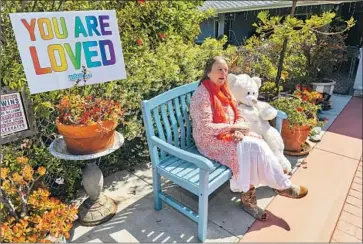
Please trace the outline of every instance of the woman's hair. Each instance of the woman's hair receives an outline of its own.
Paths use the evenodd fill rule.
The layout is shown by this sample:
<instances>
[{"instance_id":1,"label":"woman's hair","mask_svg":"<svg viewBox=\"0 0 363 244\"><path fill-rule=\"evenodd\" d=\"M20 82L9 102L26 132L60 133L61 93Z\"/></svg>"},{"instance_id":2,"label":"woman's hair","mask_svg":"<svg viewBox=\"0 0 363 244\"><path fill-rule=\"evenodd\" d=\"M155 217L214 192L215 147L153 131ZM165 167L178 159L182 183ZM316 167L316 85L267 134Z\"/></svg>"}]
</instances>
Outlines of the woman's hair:
<instances>
[{"instance_id":1,"label":"woman's hair","mask_svg":"<svg viewBox=\"0 0 363 244\"><path fill-rule=\"evenodd\" d=\"M209 79L208 74L211 72L213 64L217 62L221 62L222 61L227 62L226 58L222 56L215 56L215 57L208 59L205 66L203 75L201 79L200 78L199 86L204 80L208 80Z\"/></svg>"}]
</instances>

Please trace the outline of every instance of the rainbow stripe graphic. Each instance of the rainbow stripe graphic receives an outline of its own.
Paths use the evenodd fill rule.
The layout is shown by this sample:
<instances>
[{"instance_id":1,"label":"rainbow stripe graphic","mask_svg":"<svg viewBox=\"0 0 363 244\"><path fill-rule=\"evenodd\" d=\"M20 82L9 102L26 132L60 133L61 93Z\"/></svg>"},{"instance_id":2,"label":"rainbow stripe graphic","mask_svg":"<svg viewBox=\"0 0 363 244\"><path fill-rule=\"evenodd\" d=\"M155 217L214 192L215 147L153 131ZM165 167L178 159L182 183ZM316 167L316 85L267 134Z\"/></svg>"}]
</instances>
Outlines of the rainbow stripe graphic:
<instances>
[{"instance_id":1,"label":"rainbow stripe graphic","mask_svg":"<svg viewBox=\"0 0 363 244\"><path fill-rule=\"evenodd\" d=\"M98 40L80 41L73 43L51 44L47 46L47 51L49 58L49 65L41 66L39 60L37 50L35 46L30 46L29 49L36 75L48 74L54 72L63 72L68 70L71 65L76 70L81 69L81 61L83 56L86 63L87 68L95 68L105 66L114 65L116 61L115 49L113 43L107 36L113 35L109 24L110 15L99 15L97 16L89 15L84 17L75 16L74 21L74 31L68 29L67 23L64 17L40 18L31 18L30 21L23 18L21 21L28 33L31 41L38 41L35 32L36 28L39 30L40 38L46 41L57 39L62 40L72 37L73 38L91 39L96 36ZM71 62L67 63L67 57Z\"/></svg>"}]
</instances>

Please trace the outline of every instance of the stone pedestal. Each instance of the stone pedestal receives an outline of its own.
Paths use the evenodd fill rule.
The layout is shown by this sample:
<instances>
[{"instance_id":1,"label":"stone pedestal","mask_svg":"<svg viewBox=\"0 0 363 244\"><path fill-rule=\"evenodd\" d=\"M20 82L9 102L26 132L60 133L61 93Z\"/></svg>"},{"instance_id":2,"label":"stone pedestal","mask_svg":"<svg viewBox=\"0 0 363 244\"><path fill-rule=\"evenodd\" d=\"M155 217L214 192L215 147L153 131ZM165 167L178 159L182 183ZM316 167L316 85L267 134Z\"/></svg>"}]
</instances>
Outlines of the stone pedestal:
<instances>
[{"instance_id":1,"label":"stone pedestal","mask_svg":"<svg viewBox=\"0 0 363 244\"><path fill-rule=\"evenodd\" d=\"M87 226L91 226L99 224L106 222L113 217L117 210L117 206L113 199L106 196L102 193L103 185L103 175L96 163L96 161L92 161L83 169L82 174L82 180L84 188L86 192L89 197L83 202L79 208L78 216L81 224Z\"/></svg>"},{"instance_id":2,"label":"stone pedestal","mask_svg":"<svg viewBox=\"0 0 363 244\"><path fill-rule=\"evenodd\" d=\"M108 221L114 216L117 210L117 206L113 199L108 197L102 193L103 185L103 176L102 172L97 165L95 159L112 153L123 145L124 139L120 133L116 132L114 145L110 148L102 152L88 155L73 155L68 152L64 141L62 137L53 141L49 148L52 155L58 158L68 160L91 160L85 167L82 172L82 179L83 185L88 197L81 205L78 210L79 221L82 225L89 226L97 225Z\"/></svg>"}]
</instances>

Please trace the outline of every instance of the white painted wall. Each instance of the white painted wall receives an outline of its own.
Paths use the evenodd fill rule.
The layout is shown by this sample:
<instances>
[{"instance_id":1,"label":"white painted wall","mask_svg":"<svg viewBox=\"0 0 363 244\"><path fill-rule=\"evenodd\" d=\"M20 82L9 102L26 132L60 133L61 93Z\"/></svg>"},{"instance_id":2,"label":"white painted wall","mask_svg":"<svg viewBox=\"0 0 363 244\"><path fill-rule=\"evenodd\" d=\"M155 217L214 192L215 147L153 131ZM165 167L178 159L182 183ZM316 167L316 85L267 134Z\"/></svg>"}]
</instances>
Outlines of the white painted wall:
<instances>
[{"instance_id":1,"label":"white painted wall","mask_svg":"<svg viewBox=\"0 0 363 244\"><path fill-rule=\"evenodd\" d=\"M354 89L358 90L362 90L363 76L363 48L360 48L360 52L359 63L357 72L354 85Z\"/></svg>"},{"instance_id":2,"label":"white painted wall","mask_svg":"<svg viewBox=\"0 0 363 244\"><path fill-rule=\"evenodd\" d=\"M224 35L224 29L225 19L225 15L223 12L222 14L218 14L218 19L219 17L218 24L218 30L217 37L221 36L219 35Z\"/></svg>"}]
</instances>

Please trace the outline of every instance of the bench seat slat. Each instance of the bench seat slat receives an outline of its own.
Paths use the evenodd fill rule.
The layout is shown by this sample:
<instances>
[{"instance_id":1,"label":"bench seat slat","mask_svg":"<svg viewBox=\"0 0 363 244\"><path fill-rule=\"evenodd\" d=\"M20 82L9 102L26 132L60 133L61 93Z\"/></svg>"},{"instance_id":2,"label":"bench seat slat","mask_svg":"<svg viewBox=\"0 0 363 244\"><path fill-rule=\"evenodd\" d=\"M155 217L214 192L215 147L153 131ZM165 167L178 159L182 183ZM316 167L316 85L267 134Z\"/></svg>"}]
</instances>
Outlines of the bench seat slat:
<instances>
[{"instance_id":1,"label":"bench seat slat","mask_svg":"<svg viewBox=\"0 0 363 244\"><path fill-rule=\"evenodd\" d=\"M176 158L175 160L175 157L170 157L166 159L161 162L160 161L159 167L164 168L171 164L175 162Z\"/></svg>"},{"instance_id":2,"label":"bench seat slat","mask_svg":"<svg viewBox=\"0 0 363 244\"><path fill-rule=\"evenodd\" d=\"M160 162L158 167L163 171L163 175L170 175L174 178L177 178L186 184L192 185L194 190L194 187L198 187L199 183L199 175L200 169L193 164L180 159L175 157L171 157ZM218 183L219 184L218 178L221 177L226 178L227 175L231 176L231 172L229 168L213 160L213 165L215 166L215 170L211 171L209 175L208 184L210 185ZM197 150L195 146L189 148L188 151L200 154Z\"/></svg>"},{"instance_id":3,"label":"bench seat slat","mask_svg":"<svg viewBox=\"0 0 363 244\"><path fill-rule=\"evenodd\" d=\"M175 161L173 164L168 165L165 169L165 170L170 172L180 165L185 163L185 161L184 161L180 159L180 160Z\"/></svg>"},{"instance_id":4,"label":"bench seat slat","mask_svg":"<svg viewBox=\"0 0 363 244\"><path fill-rule=\"evenodd\" d=\"M179 177L184 178L185 175L187 175L192 171L197 168L193 163L192 165L191 165L185 170L184 170L176 175Z\"/></svg>"},{"instance_id":5,"label":"bench seat slat","mask_svg":"<svg viewBox=\"0 0 363 244\"><path fill-rule=\"evenodd\" d=\"M176 174L177 175L184 170L189 168L192 164L192 163L187 162L185 163L181 165L180 165L171 171L172 174Z\"/></svg>"}]
</instances>

